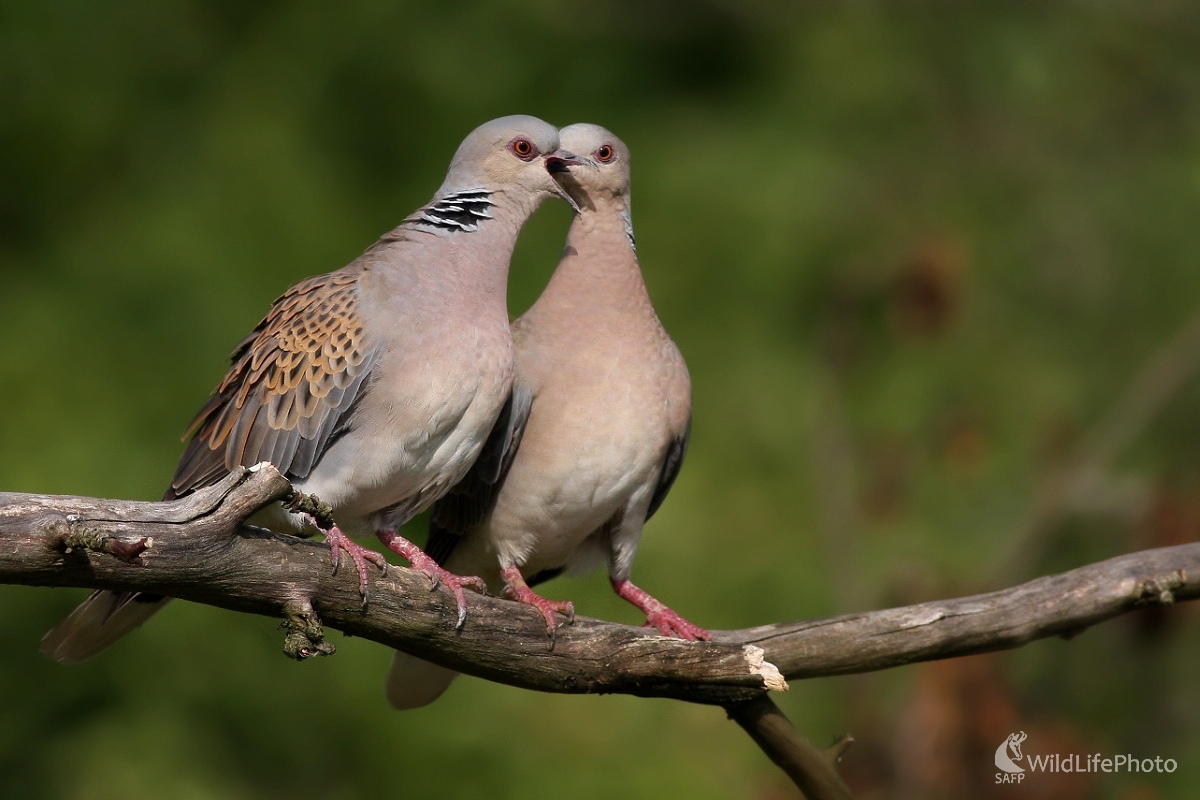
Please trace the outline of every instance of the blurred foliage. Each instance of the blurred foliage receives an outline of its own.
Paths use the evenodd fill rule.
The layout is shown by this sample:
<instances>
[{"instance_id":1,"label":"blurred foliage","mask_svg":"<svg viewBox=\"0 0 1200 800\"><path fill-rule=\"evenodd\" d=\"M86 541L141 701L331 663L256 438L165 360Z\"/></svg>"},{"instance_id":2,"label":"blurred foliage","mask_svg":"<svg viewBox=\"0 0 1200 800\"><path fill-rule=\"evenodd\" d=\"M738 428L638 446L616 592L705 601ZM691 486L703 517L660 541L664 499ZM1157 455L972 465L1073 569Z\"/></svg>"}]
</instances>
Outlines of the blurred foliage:
<instances>
[{"instance_id":1,"label":"blurred foliage","mask_svg":"<svg viewBox=\"0 0 1200 800\"><path fill-rule=\"evenodd\" d=\"M458 141L478 123L511 112L608 125L633 148L639 253L661 315L691 363L697 403L692 450L672 497L648 529L634 578L689 617L712 628L737 627L981 591L1145 546L1193 540L1200 522L1200 385L1182 357L1160 402L1138 417L1118 400L1152 395L1138 376L1200 306L1200 9L1180 0L977 3L573 2L46 2L14 0L0 9L0 369L0 490L156 498L172 472L180 431L224 370L224 356L288 284L344 264L431 195ZM434 707L401 716L382 701L385 649L347 638L335 658L298 666L283 659L273 621L180 604L96 662L68 670L40 659L37 640L83 593L0 586L10 618L0 629L6 697L0 729L0 796L25 798L506 797L794 798L796 792L719 710L658 701L538 695L464 678ZM1069 641L880 674L796 683L780 703L812 739L855 733L843 770L861 798L1023 797L1184 798L1200 783L1200 685L1194 608L1122 618ZM1029 775L1021 788L994 786L992 750L1018 728L1029 752L1127 753L1177 759L1174 775ZM548 206L529 226L514 261L511 301L516 314L533 300L556 260L568 213ZM552 587L588 615L636 622L599 575Z\"/></svg>"}]
</instances>

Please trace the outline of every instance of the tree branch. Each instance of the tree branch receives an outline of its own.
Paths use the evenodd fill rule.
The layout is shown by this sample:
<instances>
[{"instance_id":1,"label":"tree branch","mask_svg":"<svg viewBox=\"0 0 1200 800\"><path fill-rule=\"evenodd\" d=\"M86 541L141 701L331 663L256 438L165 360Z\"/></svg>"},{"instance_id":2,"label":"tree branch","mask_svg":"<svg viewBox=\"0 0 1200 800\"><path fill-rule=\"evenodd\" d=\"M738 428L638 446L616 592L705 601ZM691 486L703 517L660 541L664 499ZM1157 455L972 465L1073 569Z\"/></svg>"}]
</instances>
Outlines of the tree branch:
<instances>
[{"instance_id":1,"label":"tree branch","mask_svg":"<svg viewBox=\"0 0 1200 800\"><path fill-rule=\"evenodd\" d=\"M561 627L552 648L543 620L536 611L504 600L468 593L468 618L462 630L456 630L456 603L447 589L432 591L425 575L397 566L371 581L369 604L364 610L353 569L331 574L328 548L321 543L239 526L241 521L263 505L290 496L291 486L272 466L239 470L219 484L174 502L137 502L62 496L0 494L0 583L67 586L157 593L238 611L286 618L292 639L289 647L299 658L313 654L320 642L320 624L411 653L466 673L530 689L571 693L620 693L718 703L747 699L769 689L783 690L787 685L755 645L686 642L641 629L579 617L573 625ZM312 652L293 637L308 637Z\"/></svg>"},{"instance_id":2,"label":"tree branch","mask_svg":"<svg viewBox=\"0 0 1200 800\"><path fill-rule=\"evenodd\" d=\"M850 790L837 774L836 767L842 753L854 741L849 737L843 737L826 752L819 751L797 730L769 696L764 694L750 700L727 704L725 708L729 716L743 728L776 765L780 767L810 800L848 800L851 796Z\"/></svg>"},{"instance_id":3,"label":"tree branch","mask_svg":"<svg viewBox=\"0 0 1200 800\"><path fill-rule=\"evenodd\" d=\"M1094 624L1149 604L1167 604L1200 596L1200 543L1141 551L982 595L842 616L713 633L714 642L691 642L663 637L643 629L581 617L548 640L540 613L505 600L469 594L467 624L456 630L456 602L444 587L433 592L425 575L398 566L373 579L365 609L352 570L331 574L328 548L324 544L241 526L261 506L293 496L289 483L270 465L236 471L219 484L174 502L139 502L79 497L0 493L0 583L154 592L234 610L285 618L287 652L298 659L334 650L323 638L322 624L410 653L465 673L529 689L566 693L623 693L721 705L812 798L848 797L833 763L799 734L769 699L768 690L786 690L786 680L877 670L915 662L1009 648L1052 635L1071 636Z\"/></svg>"},{"instance_id":4,"label":"tree branch","mask_svg":"<svg viewBox=\"0 0 1200 800\"><path fill-rule=\"evenodd\" d=\"M1139 551L990 593L870 612L727 632L717 636L721 641L758 645L789 680L880 670L917 662L1015 648L1034 640L1054 636L1071 637L1100 622L1147 605L1166 605L1200 596L1200 542L1183 545Z\"/></svg>"}]
</instances>

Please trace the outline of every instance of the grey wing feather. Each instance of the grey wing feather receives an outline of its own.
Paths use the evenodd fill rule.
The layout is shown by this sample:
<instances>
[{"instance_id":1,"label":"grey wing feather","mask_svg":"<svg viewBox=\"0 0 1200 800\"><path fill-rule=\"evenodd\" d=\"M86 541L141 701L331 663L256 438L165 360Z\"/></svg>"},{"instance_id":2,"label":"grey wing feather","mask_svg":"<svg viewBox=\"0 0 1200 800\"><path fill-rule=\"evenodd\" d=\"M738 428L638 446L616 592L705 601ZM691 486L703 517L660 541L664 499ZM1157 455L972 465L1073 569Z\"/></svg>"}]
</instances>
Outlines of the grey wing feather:
<instances>
[{"instance_id":1,"label":"grey wing feather","mask_svg":"<svg viewBox=\"0 0 1200 800\"><path fill-rule=\"evenodd\" d=\"M650 519L662 504L678 475L684 459L690 437L691 418L690 416L682 434L670 442L663 464L658 483L648 508L646 519Z\"/></svg>"},{"instance_id":2,"label":"grey wing feather","mask_svg":"<svg viewBox=\"0 0 1200 800\"><path fill-rule=\"evenodd\" d=\"M462 536L484 519L494 504L499 490L518 450L530 415L533 399L532 392L524 386L515 385L478 458L465 477L432 507L426 552L440 564L444 564Z\"/></svg>"}]
</instances>

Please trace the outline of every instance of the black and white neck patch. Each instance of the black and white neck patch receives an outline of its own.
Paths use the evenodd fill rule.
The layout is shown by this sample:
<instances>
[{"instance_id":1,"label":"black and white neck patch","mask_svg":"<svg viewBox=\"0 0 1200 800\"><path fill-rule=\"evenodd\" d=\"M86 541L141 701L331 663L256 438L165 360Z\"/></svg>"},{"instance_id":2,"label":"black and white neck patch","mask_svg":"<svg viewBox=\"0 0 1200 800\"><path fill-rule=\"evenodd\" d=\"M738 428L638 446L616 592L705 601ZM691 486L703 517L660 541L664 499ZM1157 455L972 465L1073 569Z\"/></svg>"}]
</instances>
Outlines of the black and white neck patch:
<instances>
[{"instance_id":1,"label":"black and white neck patch","mask_svg":"<svg viewBox=\"0 0 1200 800\"><path fill-rule=\"evenodd\" d=\"M493 218L489 211L494 205L490 199L493 192L481 189L472 189L452 193L442 198L435 203L421 210L417 218L418 222L447 230L469 232L477 230L482 221Z\"/></svg>"}]
</instances>

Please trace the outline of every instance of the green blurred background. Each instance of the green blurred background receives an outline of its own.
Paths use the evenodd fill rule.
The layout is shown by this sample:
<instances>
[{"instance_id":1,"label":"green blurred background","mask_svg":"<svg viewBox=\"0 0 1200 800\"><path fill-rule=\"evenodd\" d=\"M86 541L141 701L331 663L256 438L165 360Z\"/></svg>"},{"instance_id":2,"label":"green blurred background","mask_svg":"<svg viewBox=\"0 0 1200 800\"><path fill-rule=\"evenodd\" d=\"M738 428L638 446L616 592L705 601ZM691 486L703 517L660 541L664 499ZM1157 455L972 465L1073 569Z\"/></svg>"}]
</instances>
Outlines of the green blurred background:
<instances>
[{"instance_id":1,"label":"green blurred background","mask_svg":"<svg viewBox=\"0 0 1200 800\"><path fill-rule=\"evenodd\" d=\"M638 249L654 299L692 367L696 408L691 453L671 497L648 529L633 577L698 624L726 629L984 591L1127 551L1193 539L1200 521L1200 339L1193 320L1200 302L1200 10L1186 2L943 3L615 2L36 2L15 0L0 8L0 490L156 499L172 472L182 429L224 371L226 354L288 284L346 263L433 193L459 140L480 122L512 112L608 125L633 148ZM397 715L381 697L388 651L338 634L338 656L301 666L284 659L274 621L179 603L102 658L69 670L41 659L37 640L85 592L0 586L7 621L0 628L0 795L7 798L570 797L794 798L798 794L720 710L664 701L541 695L465 678L430 709ZM865 676L798 682L778 701L815 742L854 733L843 771L861 798L1048 797L1185 798L1200 784L1200 657L1194 608L1127 616L1066 642ZM1027 731L1026 753L1124 753L1177 759L1174 775L1029 775L1021 788L994 786L993 750L1013 730ZM554 265L570 216L556 203L533 220L513 262L512 311L529 305ZM639 622L599 574L550 588L589 616Z\"/></svg>"}]
</instances>

